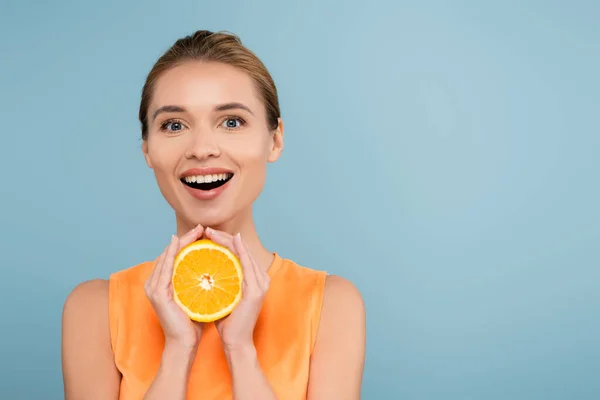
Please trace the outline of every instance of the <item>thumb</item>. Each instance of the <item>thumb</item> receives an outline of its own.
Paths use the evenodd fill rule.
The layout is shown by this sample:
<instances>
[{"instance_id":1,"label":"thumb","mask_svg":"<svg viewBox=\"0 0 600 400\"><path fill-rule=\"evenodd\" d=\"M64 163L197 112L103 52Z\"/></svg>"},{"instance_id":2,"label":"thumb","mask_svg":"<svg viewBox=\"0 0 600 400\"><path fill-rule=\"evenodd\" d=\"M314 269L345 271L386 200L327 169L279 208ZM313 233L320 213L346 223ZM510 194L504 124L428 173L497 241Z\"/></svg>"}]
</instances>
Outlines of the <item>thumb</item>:
<instances>
[{"instance_id":1,"label":"thumb","mask_svg":"<svg viewBox=\"0 0 600 400\"><path fill-rule=\"evenodd\" d=\"M198 334L202 333L205 323L203 323L195 321L191 321L193 324L194 328Z\"/></svg>"}]
</instances>

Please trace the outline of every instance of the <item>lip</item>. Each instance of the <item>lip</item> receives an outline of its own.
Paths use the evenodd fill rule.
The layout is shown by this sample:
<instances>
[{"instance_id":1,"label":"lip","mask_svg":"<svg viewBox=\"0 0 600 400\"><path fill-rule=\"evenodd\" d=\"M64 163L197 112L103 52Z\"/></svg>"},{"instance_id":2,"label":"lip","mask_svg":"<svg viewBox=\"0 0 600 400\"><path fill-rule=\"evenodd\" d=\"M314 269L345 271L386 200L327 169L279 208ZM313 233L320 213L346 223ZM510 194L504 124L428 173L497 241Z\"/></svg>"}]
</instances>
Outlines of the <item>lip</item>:
<instances>
[{"instance_id":1,"label":"lip","mask_svg":"<svg viewBox=\"0 0 600 400\"><path fill-rule=\"evenodd\" d=\"M217 197L230 185L231 181L235 179L235 173L234 176L228 180L225 184L217 188L206 191L206 190L195 189L190 187L181 181L181 183L184 187L187 192L193 197L200 200L211 200ZM187 170L181 174L181 179L188 176L201 175L207 175L227 173L233 173L232 171L227 169L215 167L207 167L205 168L195 168Z\"/></svg>"},{"instance_id":2,"label":"lip","mask_svg":"<svg viewBox=\"0 0 600 400\"><path fill-rule=\"evenodd\" d=\"M181 179L188 176L201 175L209 175L227 173L232 173L234 172L226 168L212 167L205 167L201 168L195 168L189 169L183 172L180 176Z\"/></svg>"}]
</instances>

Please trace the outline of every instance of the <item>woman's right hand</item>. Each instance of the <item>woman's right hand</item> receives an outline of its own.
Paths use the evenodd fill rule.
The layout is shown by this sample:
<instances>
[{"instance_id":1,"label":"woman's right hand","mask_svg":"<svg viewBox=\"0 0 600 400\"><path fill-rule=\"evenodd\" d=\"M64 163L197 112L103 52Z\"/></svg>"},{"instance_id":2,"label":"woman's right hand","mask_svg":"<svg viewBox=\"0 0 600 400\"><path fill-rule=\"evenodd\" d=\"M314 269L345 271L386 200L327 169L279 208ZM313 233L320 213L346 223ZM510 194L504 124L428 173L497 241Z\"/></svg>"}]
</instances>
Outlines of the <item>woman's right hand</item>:
<instances>
[{"instance_id":1,"label":"woman's right hand","mask_svg":"<svg viewBox=\"0 0 600 400\"><path fill-rule=\"evenodd\" d=\"M159 257L150 276L145 283L145 292L152 305L159 320L165 336L165 347L174 347L195 353L200 340L202 329L202 324L192 321L174 300L172 284L172 279L175 257L180 249L195 241L203 235L203 227L199 225L180 238L172 236L171 243Z\"/></svg>"}]
</instances>

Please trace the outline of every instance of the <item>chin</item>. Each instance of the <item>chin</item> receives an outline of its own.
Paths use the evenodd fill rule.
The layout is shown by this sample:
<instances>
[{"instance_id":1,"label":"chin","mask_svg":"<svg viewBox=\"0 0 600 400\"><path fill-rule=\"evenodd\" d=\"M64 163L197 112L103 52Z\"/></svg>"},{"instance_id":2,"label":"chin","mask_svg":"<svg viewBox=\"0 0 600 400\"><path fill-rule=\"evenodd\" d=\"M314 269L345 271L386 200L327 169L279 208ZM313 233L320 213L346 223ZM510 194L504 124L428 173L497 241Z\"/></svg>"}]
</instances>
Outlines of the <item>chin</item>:
<instances>
[{"instance_id":1,"label":"chin","mask_svg":"<svg viewBox=\"0 0 600 400\"><path fill-rule=\"evenodd\" d=\"M226 225L235 218L235 213L226 211L222 208L205 208L201 210L188 210L182 214L186 216L185 220L189 223L190 226L195 226L199 224L204 227L209 227L217 229L219 227Z\"/></svg>"},{"instance_id":2,"label":"chin","mask_svg":"<svg viewBox=\"0 0 600 400\"><path fill-rule=\"evenodd\" d=\"M222 230L226 231L240 229L246 218L251 218L253 200L258 197L258 193L254 196L243 195L239 191L236 185L229 185L223 192L211 199L203 200L191 197L188 189L177 194L177 199L171 203L177 205L177 209L178 221L188 226L193 227L199 224L205 228L210 227L214 229Z\"/></svg>"}]
</instances>

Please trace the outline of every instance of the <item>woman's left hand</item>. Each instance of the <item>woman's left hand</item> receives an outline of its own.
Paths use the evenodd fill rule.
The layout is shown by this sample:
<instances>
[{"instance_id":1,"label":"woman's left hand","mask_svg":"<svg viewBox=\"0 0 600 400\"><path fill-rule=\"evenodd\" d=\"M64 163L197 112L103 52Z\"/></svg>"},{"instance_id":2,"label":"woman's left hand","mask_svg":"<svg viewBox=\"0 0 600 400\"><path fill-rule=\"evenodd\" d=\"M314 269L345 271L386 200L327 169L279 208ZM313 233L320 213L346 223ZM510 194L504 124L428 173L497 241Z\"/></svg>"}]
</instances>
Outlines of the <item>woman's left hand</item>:
<instances>
[{"instance_id":1,"label":"woman's left hand","mask_svg":"<svg viewBox=\"0 0 600 400\"><path fill-rule=\"evenodd\" d=\"M270 279L266 270L260 267L249 252L239 233L233 236L225 232L207 228L204 235L209 239L230 249L240 260L242 266L244 277L242 285L242 298L231 314L215 322L216 327L220 335L225 352L254 346L253 335L255 326L262 307L263 301L268 289Z\"/></svg>"}]
</instances>

